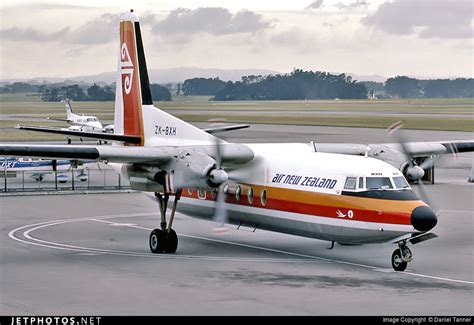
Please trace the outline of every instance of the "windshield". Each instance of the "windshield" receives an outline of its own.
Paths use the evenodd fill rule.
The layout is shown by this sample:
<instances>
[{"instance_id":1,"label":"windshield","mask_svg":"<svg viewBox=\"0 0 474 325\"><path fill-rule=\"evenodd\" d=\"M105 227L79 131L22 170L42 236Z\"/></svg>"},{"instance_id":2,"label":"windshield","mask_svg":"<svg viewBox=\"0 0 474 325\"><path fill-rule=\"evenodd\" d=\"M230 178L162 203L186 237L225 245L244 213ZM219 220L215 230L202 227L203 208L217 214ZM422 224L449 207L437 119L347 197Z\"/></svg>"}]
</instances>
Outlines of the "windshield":
<instances>
[{"instance_id":1,"label":"windshield","mask_svg":"<svg viewBox=\"0 0 474 325\"><path fill-rule=\"evenodd\" d=\"M367 189L371 190L376 189L392 189L393 187L389 177L367 177L366 179L366 183Z\"/></svg>"},{"instance_id":2,"label":"windshield","mask_svg":"<svg viewBox=\"0 0 474 325\"><path fill-rule=\"evenodd\" d=\"M410 188L406 180L403 176L397 176L399 177L394 177L393 180L396 188L399 189Z\"/></svg>"}]
</instances>

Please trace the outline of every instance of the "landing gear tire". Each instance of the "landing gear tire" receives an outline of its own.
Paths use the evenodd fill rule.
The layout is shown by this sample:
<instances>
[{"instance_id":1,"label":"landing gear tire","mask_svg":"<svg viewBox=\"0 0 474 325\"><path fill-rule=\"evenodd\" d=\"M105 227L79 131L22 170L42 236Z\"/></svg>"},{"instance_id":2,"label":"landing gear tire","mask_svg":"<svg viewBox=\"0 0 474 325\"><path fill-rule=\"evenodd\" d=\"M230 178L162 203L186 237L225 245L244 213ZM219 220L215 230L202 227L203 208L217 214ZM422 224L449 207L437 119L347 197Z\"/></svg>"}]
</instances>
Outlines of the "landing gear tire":
<instances>
[{"instance_id":1,"label":"landing gear tire","mask_svg":"<svg viewBox=\"0 0 474 325\"><path fill-rule=\"evenodd\" d=\"M162 230L158 229L154 229L151 233L149 239L149 243L150 249L153 253L157 254L161 254L165 252L166 242L165 234Z\"/></svg>"},{"instance_id":2,"label":"landing gear tire","mask_svg":"<svg viewBox=\"0 0 474 325\"><path fill-rule=\"evenodd\" d=\"M408 263L403 261L402 258L401 254L400 249L397 249L393 252L391 262L392 260L392 266L395 271L403 272L406 268ZM407 249L409 248L404 248Z\"/></svg>"},{"instance_id":3,"label":"landing gear tire","mask_svg":"<svg viewBox=\"0 0 474 325\"><path fill-rule=\"evenodd\" d=\"M165 253L175 253L177 249L178 245L178 238L176 233L172 228L169 233L164 236L166 236Z\"/></svg>"},{"instance_id":4,"label":"landing gear tire","mask_svg":"<svg viewBox=\"0 0 474 325\"><path fill-rule=\"evenodd\" d=\"M152 253L159 254L168 253L166 254L171 254L176 252L178 245L178 238L175 231L172 228L169 233L160 229L155 229L150 233L149 243L150 249Z\"/></svg>"}]
</instances>

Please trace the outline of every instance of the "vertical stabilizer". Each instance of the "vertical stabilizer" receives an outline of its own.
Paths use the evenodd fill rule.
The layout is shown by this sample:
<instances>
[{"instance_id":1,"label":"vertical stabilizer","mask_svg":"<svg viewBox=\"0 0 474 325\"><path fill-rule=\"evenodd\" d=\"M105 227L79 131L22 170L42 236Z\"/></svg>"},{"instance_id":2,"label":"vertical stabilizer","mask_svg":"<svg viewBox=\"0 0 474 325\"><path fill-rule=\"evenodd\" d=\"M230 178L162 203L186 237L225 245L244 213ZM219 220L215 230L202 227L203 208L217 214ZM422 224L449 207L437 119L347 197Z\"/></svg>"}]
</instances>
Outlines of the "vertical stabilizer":
<instances>
[{"instance_id":1,"label":"vertical stabilizer","mask_svg":"<svg viewBox=\"0 0 474 325\"><path fill-rule=\"evenodd\" d=\"M69 99L66 99L65 102L67 116L67 120L68 120L72 121L74 117L74 114L72 110L71 104Z\"/></svg>"},{"instance_id":2,"label":"vertical stabilizer","mask_svg":"<svg viewBox=\"0 0 474 325\"><path fill-rule=\"evenodd\" d=\"M119 53L116 83L115 114L114 126L116 134L136 136L141 138L140 143L135 145L145 145L157 146L161 145L215 143L215 137L153 106L140 26L137 16L131 11L121 17L120 26L120 36Z\"/></svg>"},{"instance_id":3,"label":"vertical stabilizer","mask_svg":"<svg viewBox=\"0 0 474 325\"><path fill-rule=\"evenodd\" d=\"M146 97L147 101L151 102L151 98L145 62L143 61L141 66L138 58L144 54L138 55L138 50L143 51L143 46L137 46L137 40L141 39L138 18L133 12L121 16L120 27L119 58L118 62L116 92L115 107L115 118L114 122L115 128L115 133L120 134L138 136L142 138L140 145L144 144L144 137L142 113L142 105L143 97ZM145 77L139 70L144 70ZM142 91L142 87L147 89ZM144 84L141 84L142 79Z\"/></svg>"}]
</instances>

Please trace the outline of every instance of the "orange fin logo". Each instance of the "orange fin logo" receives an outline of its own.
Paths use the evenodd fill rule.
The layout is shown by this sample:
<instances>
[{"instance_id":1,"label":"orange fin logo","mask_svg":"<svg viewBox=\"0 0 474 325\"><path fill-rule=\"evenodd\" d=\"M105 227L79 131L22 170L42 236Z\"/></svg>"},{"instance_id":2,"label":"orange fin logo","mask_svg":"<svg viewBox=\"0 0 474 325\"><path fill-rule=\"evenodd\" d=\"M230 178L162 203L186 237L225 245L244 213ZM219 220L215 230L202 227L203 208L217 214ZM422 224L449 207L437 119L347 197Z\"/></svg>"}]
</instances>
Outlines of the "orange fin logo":
<instances>
[{"instance_id":1,"label":"orange fin logo","mask_svg":"<svg viewBox=\"0 0 474 325\"><path fill-rule=\"evenodd\" d=\"M126 94L130 94L131 88L132 88L133 76L134 69L126 43L124 42L121 47L121 73L124 77L125 75L124 82L124 89Z\"/></svg>"}]
</instances>

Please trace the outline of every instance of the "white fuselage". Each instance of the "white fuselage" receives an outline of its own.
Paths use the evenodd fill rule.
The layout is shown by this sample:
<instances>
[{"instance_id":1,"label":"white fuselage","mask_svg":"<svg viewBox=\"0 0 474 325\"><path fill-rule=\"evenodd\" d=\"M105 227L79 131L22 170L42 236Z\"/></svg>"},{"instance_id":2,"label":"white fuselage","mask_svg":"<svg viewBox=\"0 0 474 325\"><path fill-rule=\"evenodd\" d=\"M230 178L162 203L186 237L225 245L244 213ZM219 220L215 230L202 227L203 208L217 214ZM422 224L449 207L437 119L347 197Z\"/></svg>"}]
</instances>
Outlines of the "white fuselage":
<instances>
[{"instance_id":1,"label":"white fuselage","mask_svg":"<svg viewBox=\"0 0 474 325\"><path fill-rule=\"evenodd\" d=\"M103 126L96 116L83 116L75 114L71 114L69 118L68 116L68 122L72 125L68 128L72 130L91 131L101 131L103 130Z\"/></svg>"},{"instance_id":2,"label":"white fuselage","mask_svg":"<svg viewBox=\"0 0 474 325\"><path fill-rule=\"evenodd\" d=\"M404 189L397 189L393 177L403 177L402 173L390 165L375 159L363 157L313 152L308 144L246 144L255 154L255 159L235 170L227 170L231 180L223 185L226 193L225 205L229 223L256 228L344 243L376 243L385 242L416 231L410 222L410 215L414 208L425 204L419 200L409 187ZM207 219L213 219L216 196L216 192L184 189L177 210L190 216ZM389 182L377 189L367 189L365 184L381 181Z\"/></svg>"}]
</instances>

